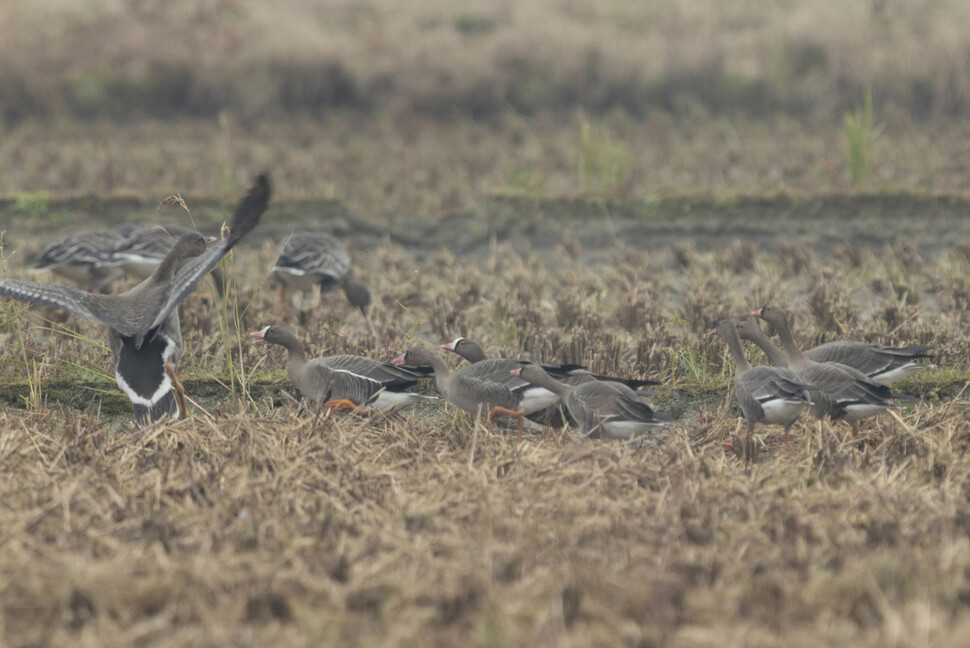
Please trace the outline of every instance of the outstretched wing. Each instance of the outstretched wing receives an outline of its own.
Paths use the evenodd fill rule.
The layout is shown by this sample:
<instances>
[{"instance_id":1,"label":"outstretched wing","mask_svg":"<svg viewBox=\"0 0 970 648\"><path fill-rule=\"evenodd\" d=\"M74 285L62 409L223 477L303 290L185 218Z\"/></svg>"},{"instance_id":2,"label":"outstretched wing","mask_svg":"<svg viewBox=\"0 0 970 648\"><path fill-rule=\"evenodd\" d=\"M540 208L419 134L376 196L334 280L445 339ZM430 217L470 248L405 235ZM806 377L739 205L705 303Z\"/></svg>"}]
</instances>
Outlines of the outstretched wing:
<instances>
[{"instance_id":1,"label":"outstretched wing","mask_svg":"<svg viewBox=\"0 0 970 648\"><path fill-rule=\"evenodd\" d=\"M100 325L114 327L119 323L110 315L113 311L110 302L112 298L87 292L73 287L55 284L50 284L21 280L6 279L0 281L0 294L23 302L45 306L62 310ZM132 335L132 332L120 331L124 334Z\"/></svg>"},{"instance_id":2,"label":"outstretched wing","mask_svg":"<svg viewBox=\"0 0 970 648\"><path fill-rule=\"evenodd\" d=\"M258 223L268 204L271 192L270 182L267 175L261 174L247 195L236 208L229 237L186 263L176 274L172 282L168 298L148 329L160 326L183 299L189 295L204 275L214 268L236 243L249 233Z\"/></svg>"}]
</instances>

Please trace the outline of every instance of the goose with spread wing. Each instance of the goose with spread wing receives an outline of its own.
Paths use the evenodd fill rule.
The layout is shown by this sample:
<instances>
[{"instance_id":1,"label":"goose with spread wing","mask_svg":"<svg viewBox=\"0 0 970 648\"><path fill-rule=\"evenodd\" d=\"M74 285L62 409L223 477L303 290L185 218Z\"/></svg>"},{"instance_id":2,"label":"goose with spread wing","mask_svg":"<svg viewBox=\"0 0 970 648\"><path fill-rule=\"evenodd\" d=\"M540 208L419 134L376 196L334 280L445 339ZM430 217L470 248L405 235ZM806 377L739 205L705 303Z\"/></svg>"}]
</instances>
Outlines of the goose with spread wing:
<instances>
[{"instance_id":1,"label":"goose with spread wing","mask_svg":"<svg viewBox=\"0 0 970 648\"><path fill-rule=\"evenodd\" d=\"M108 267L112 267L143 280L151 275L172 249L180 236L195 232L188 227L177 225L149 225L141 227L134 231L111 251L102 263ZM224 278L220 269L216 267L211 270L212 280L219 295L224 295ZM210 243L217 241L213 236L207 239Z\"/></svg>"},{"instance_id":2,"label":"goose with spread wing","mask_svg":"<svg viewBox=\"0 0 970 648\"><path fill-rule=\"evenodd\" d=\"M236 209L229 237L207 249L206 240L198 233L186 233L179 237L172 249L149 277L129 291L116 295L93 294L73 287L10 279L0 280L0 295L65 311L106 328L118 385L132 402L136 423L141 427L165 419L174 420L184 413L171 389L179 385L174 379L174 365L183 349L177 306L195 287L204 275L217 265L233 246L256 226L267 206L271 191L268 177L262 174Z\"/></svg>"}]
</instances>

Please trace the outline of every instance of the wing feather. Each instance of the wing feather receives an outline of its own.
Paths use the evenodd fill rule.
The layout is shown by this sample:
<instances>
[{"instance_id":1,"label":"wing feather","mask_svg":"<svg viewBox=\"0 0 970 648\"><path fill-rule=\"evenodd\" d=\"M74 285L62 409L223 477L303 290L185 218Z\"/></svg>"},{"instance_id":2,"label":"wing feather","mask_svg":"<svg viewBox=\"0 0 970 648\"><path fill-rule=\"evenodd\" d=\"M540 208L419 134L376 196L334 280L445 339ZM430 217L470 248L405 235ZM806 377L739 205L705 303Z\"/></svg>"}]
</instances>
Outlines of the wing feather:
<instances>
[{"instance_id":1,"label":"wing feather","mask_svg":"<svg viewBox=\"0 0 970 648\"><path fill-rule=\"evenodd\" d=\"M229 237L186 263L176 274L172 282L168 298L156 316L149 329L159 326L184 299L193 291L200 280L219 263L238 241L248 234L258 223L267 206L271 193L270 181L266 175L260 175L247 195L236 208Z\"/></svg>"},{"instance_id":2,"label":"wing feather","mask_svg":"<svg viewBox=\"0 0 970 648\"><path fill-rule=\"evenodd\" d=\"M813 366L801 374L802 378L818 387L811 395L814 403L813 412L817 416L821 413L826 413L834 419L841 418L849 405L861 404L890 406L893 391L888 387L872 381L864 374L847 366L829 363L821 363Z\"/></svg>"},{"instance_id":3,"label":"wing feather","mask_svg":"<svg viewBox=\"0 0 970 648\"><path fill-rule=\"evenodd\" d=\"M451 402L475 414L480 406L484 406L486 412L495 406L511 409L517 409L521 400L521 393L513 392L506 385L476 376L465 371L477 365L471 365L452 375L453 391L459 395Z\"/></svg>"},{"instance_id":4,"label":"wing feather","mask_svg":"<svg viewBox=\"0 0 970 648\"><path fill-rule=\"evenodd\" d=\"M580 423L585 434L589 434L595 431L597 427L607 422L620 421L630 421L650 423L661 423L669 419L659 415L632 389L621 383L605 381L590 381L573 388L564 399L571 415Z\"/></svg>"},{"instance_id":5,"label":"wing feather","mask_svg":"<svg viewBox=\"0 0 970 648\"><path fill-rule=\"evenodd\" d=\"M69 286L10 279L0 280L0 294L24 302L62 310L102 326L114 327L118 323L111 317L113 298L107 296L94 294ZM131 332L119 331L130 336Z\"/></svg>"},{"instance_id":6,"label":"wing feather","mask_svg":"<svg viewBox=\"0 0 970 648\"><path fill-rule=\"evenodd\" d=\"M520 368L524 363L523 361L508 359L486 359L464 367L460 371L463 376L472 377L484 381L497 383L514 392L520 392L532 386L529 382L511 374L512 369Z\"/></svg>"},{"instance_id":7,"label":"wing feather","mask_svg":"<svg viewBox=\"0 0 970 648\"><path fill-rule=\"evenodd\" d=\"M852 367L871 377L885 373L906 365L917 359L931 357L933 346L916 346L897 348L850 341L837 341L824 344L805 352L805 356L816 362L834 362Z\"/></svg>"},{"instance_id":8,"label":"wing feather","mask_svg":"<svg viewBox=\"0 0 970 648\"><path fill-rule=\"evenodd\" d=\"M332 379L330 392L328 396L329 400L346 399L359 406L365 405L372 397L383 389L380 382L345 370L336 369L332 370Z\"/></svg>"},{"instance_id":9,"label":"wing feather","mask_svg":"<svg viewBox=\"0 0 970 648\"><path fill-rule=\"evenodd\" d=\"M384 362L362 356L350 355L336 355L317 359L320 363L334 370L344 370L368 379L376 381L383 386L393 389L402 389L414 385L423 376L418 373Z\"/></svg>"},{"instance_id":10,"label":"wing feather","mask_svg":"<svg viewBox=\"0 0 970 648\"><path fill-rule=\"evenodd\" d=\"M299 233L290 237L286 242L280 252L275 267L282 269L289 269L328 276L338 281L348 273L351 263L350 256L342 243L328 234Z\"/></svg>"}]
</instances>

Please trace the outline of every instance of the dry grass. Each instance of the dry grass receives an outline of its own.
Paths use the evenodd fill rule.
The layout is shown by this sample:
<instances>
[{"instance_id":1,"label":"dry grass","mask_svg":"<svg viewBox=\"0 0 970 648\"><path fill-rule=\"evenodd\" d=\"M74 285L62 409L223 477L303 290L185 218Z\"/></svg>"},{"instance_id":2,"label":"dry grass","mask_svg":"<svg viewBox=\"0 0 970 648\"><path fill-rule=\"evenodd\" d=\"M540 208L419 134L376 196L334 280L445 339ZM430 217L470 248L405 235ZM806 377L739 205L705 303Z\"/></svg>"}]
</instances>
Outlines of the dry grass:
<instances>
[{"instance_id":1,"label":"dry grass","mask_svg":"<svg viewBox=\"0 0 970 648\"><path fill-rule=\"evenodd\" d=\"M279 319L277 296L259 285L276 248L270 242L234 253L240 326L212 300L191 298L182 312L186 349L179 368L197 402L196 419L136 432L112 379L102 333L87 325L0 302L0 555L0 644L13 646L434 645L819 646L962 646L970 629L970 422L965 391L970 371L970 247L955 240L923 255L911 242L874 250L846 245L821 254L797 242L770 253L739 242L708 253L688 243L651 253L621 240L605 254L577 232L565 232L555 256L481 241L497 228L460 216L493 196L595 198L582 206L617 240L604 197L652 203L658 196L838 192L851 188L841 118L872 88L877 128L867 179L871 190L960 193L967 188L967 3L817 2L798 7L770 3L676 2L330 2L45 0L0 5L0 194L17 197L21 216L59 224L45 194L218 195L229 201L258 170L272 169L280 197L337 198L374 223L461 228L454 239L482 252L480 264L446 250L417 261L388 240L354 259L376 302L368 323L338 295L322 304L313 296L297 318L312 353L363 353L385 360L412 345L473 336L492 353L582 363L597 371L661 380L658 408L682 419L663 437L643 447L582 441L565 432L533 429L522 445L439 404L380 421L323 415L276 388L284 382L280 351L255 349L238 335ZM766 434L757 461L743 462L721 447L739 428L727 353L706 331L718 317L740 315L769 301L795 312L794 335L805 346L835 338L938 345L938 368L899 387L923 398L903 411L908 429L883 416L852 441L843 427L800 422L787 446ZM24 250L35 243L11 222L19 246L4 276L23 276ZM511 235L539 222L502 210Z\"/></svg>"},{"instance_id":2,"label":"dry grass","mask_svg":"<svg viewBox=\"0 0 970 648\"><path fill-rule=\"evenodd\" d=\"M343 115L320 122L303 118L245 126L228 117L220 121L141 122L129 124L58 121L54 126L34 121L0 130L0 195L15 196L28 192L162 196L177 192L187 197L219 194L228 202L244 189L254 173L271 168L281 194L291 198L336 198L366 217L394 221L409 217L437 219L475 206L497 194L532 197L570 197L591 195L576 164L582 145L583 116L504 117L490 124L467 121L443 122L419 116ZM703 115L673 119L661 113L638 121L619 114L591 120L624 147L630 175L621 185L608 184L591 192L593 197L651 199L664 196L704 193L713 195L842 192L852 189L839 125L825 121L803 121L780 116L768 122L737 118L729 123ZM923 129L901 122L878 137L868 186L875 191L960 194L966 191L968 126L963 122L940 122Z\"/></svg>"},{"instance_id":3,"label":"dry grass","mask_svg":"<svg viewBox=\"0 0 970 648\"><path fill-rule=\"evenodd\" d=\"M970 366L965 250L957 246L926 259L903 245L866 255L817 256L806 248L761 255L738 243L711 254L689 249L655 255L624 247L595 271L563 254L553 263L497 245L481 267L444 252L417 263L393 245L356 260L376 299L370 327L338 296L324 304L310 298L301 333L316 352L365 352L384 359L416 341L446 341L460 333L482 340L492 352L589 363L593 369L662 379L660 410L681 412L682 420L659 442L642 447L581 441L564 432L534 430L520 446L498 428L480 428L443 406L411 410L401 418L368 421L320 414L287 398L247 404L238 390L195 420L133 433L119 420L45 406L0 412L0 582L0 629L7 645L562 645L961 645L970 626L970 511L967 506L970 439L964 387ZM846 428L802 421L787 446L769 434L758 461L746 464L721 448L738 429L723 346L702 334L718 316L738 314L769 300L793 306L796 337L804 344L839 336L893 343L937 343L941 369L901 387L927 397L904 411L908 431L886 416L866 425L860 440L849 439ZM4 381L24 379L26 370L10 340L24 326L40 384L78 371L62 364L69 359L104 372L107 352L35 328L36 319L3 302ZM184 374L225 376L227 355L210 306L198 301L186 308ZM233 263L246 331L267 324L279 311L274 292L254 289L275 248L268 241L259 251L239 250ZM234 343L229 354L237 370L252 377L279 377L281 354ZM913 303L895 289L905 282Z\"/></svg>"},{"instance_id":4,"label":"dry grass","mask_svg":"<svg viewBox=\"0 0 970 648\"><path fill-rule=\"evenodd\" d=\"M189 113L215 117L223 109L255 117L305 112L319 116L344 106L367 109L389 107L440 116L489 117L510 108L522 114L582 107L595 112L620 109L643 115L655 110L735 112L763 115L779 110L806 116L818 112L836 116L861 104L866 88L873 87L875 101L893 104L917 119L967 115L966 53L970 47L967 6L956 0L929 2L824 0L799 7L766 1L724 3L716 0L643 3L635 0L590 3L535 0L501 4L479 0L400 3L394 0L309 2L285 0L269 7L257 0L215 0L207 3L97 0L78 5L64 0L39 0L28 5L8 4L0 15L0 75L6 88L0 110L8 120L32 115L131 118Z\"/></svg>"},{"instance_id":5,"label":"dry grass","mask_svg":"<svg viewBox=\"0 0 970 648\"><path fill-rule=\"evenodd\" d=\"M772 437L765 462L747 466L722 452L719 441L734 425L708 416L706 428L675 432L657 448L631 449L619 444L587 444L553 433L517 447L508 436L448 425L305 418L284 411L268 419L230 413L211 426L185 423L110 440L92 418L39 413L0 421L3 466L3 616L5 642L11 645L264 645L271 640L289 645L553 645L568 642L605 645L818 645L958 645L966 629L970 550L966 506L968 430L963 411L921 408L910 418L920 426L916 437L884 421L872 427L865 441L855 445L804 430L799 441L784 448Z\"/></svg>"},{"instance_id":6,"label":"dry grass","mask_svg":"<svg viewBox=\"0 0 970 648\"><path fill-rule=\"evenodd\" d=\"M30 192L236 195L256 171L272 169L285 196L339 198L361 213L374 217L437 216L470 208L489 195L653 197L678 193L753 193L841 191L853 188L842 116L860 108L869 89L873 97L875 137L866 175L869 190L965 191L968 96L967 54L970 40L965 2L824 1L794 8L769 2L547 2L368 2L283 0L270 8L258 0L90 1L39 0L0 7L0 194Z\"/></svg>"}]
</instances>

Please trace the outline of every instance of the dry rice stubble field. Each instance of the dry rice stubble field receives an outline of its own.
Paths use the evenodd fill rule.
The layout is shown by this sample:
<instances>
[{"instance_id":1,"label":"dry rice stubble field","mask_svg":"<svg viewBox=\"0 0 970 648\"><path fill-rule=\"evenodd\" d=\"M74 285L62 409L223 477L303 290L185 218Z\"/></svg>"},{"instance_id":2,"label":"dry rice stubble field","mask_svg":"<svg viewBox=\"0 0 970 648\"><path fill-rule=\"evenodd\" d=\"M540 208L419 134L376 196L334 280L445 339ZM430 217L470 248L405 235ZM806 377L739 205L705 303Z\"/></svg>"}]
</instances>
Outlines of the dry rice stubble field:
<instances>
[{"instance_id":1,"label":"dry rice stubble field","mask_svg":"<svg viewBox=\"0 0 970 648\"><path fill-rule=\"evenodd\" d=\"M476 425L441 405L378 421L320 414L270 390L245 400L242 385L281 385L281 353L252 348L206 300L184 314L187 350L180 367L187 377L214 376L227 385L226 396L192 421L131 432L123 418L43 404L45 385L106 372L107 352L86 342L47 332L37 315L3 302L4 381L40 385L35 402L0 413L2 633L9 645L265 645L269 640L292 645L713 645L960 645L970 622L970 472L966 459L970 438L964 394L970 354L967 320L970 269L966 249L957 244L924 254L905 242L875 250L841 247L824 254L794 243L769 253L737 241L709 253L684 244L653 252L619 245L607 262L592 268L568 239L552 258L495 244L480 265L441 251L418 262L392 243L357 257L359 273L371 283L377 301L369 326L337 296L322 304L311 298L299 332L316 353L363 352L387 359L417 341L433 343L466 333L505 355L530 350L535 360L581 361L598 371L661 379L658 408L682 417L665 437L643 447L584 441L566 432L533 429L520 446L499 428ZM768 300L783 303L796 313L795 336L803 346L834 337L939 345L938 369L899 387L924 399L903 409L908 430L884 416L866 425L856 441L843 426L801 421L788 445L767 433L759 462L743 463L721 447L738 428L724 348L704 334L720 316L737 316ZM232 259L241 333L265 325L279 313L275 292L258 286L274 253L267 242Z\"/></svg>"}]
</instances>

